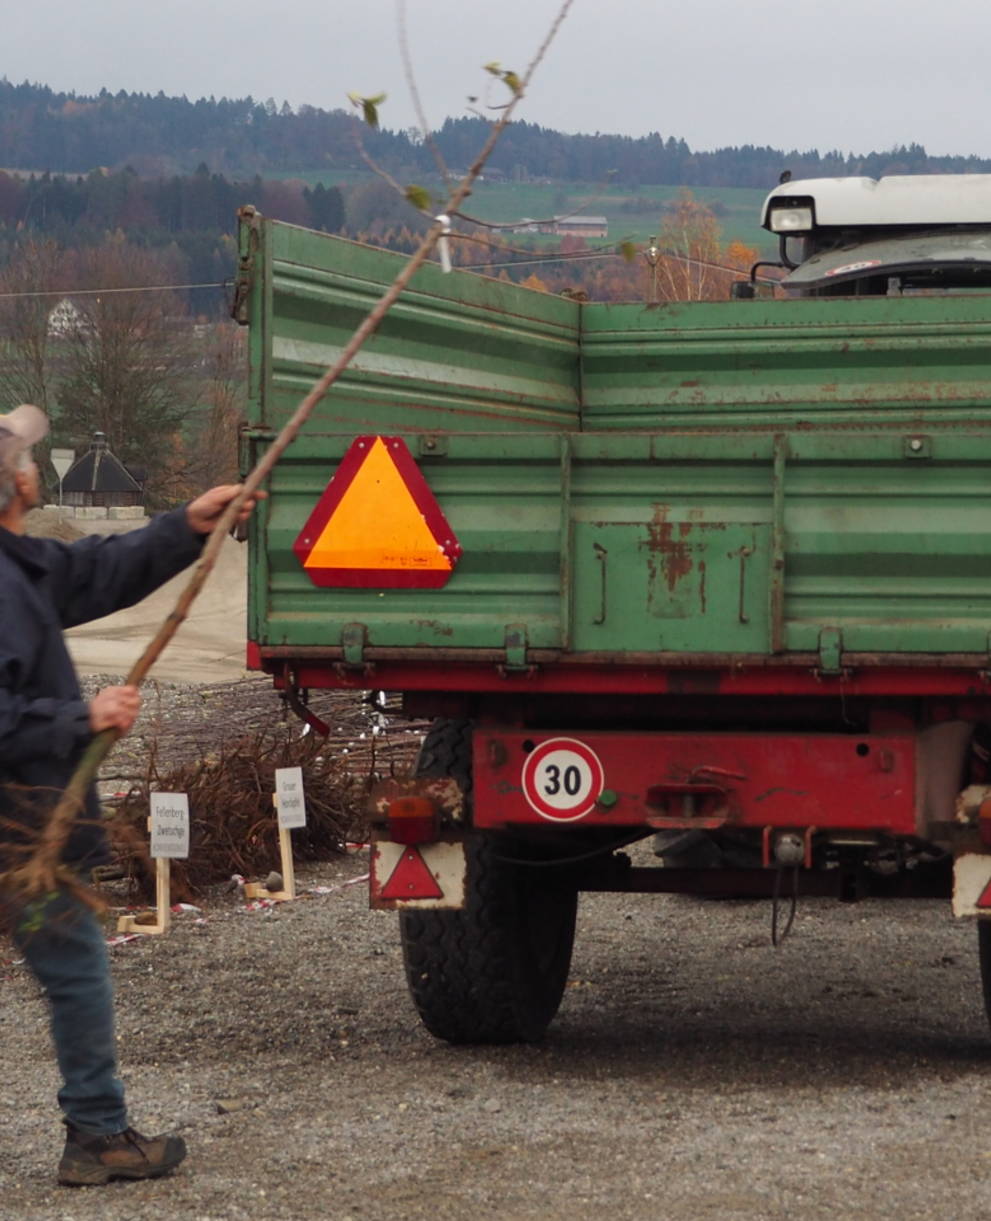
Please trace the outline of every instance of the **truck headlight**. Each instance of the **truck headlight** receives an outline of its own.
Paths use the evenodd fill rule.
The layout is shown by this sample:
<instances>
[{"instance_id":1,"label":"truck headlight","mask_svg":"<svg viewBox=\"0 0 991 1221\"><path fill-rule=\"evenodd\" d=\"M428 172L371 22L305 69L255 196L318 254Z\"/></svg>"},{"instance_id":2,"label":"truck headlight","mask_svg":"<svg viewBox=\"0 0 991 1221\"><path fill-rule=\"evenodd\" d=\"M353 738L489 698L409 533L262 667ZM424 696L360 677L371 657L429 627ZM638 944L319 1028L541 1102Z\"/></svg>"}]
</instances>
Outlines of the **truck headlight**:
<instances>
[{"instance_id":1,"label":"truck headlight","mask_svg":"<svg viewBox=\"0 0 991 1221\"><path fill-rule=\"evenodd\" d=\"M771 208L769 219L769 227L772 232L790 234L809 233L813 226L813 211L810 205Z\"/></svg>"}]
</instances>

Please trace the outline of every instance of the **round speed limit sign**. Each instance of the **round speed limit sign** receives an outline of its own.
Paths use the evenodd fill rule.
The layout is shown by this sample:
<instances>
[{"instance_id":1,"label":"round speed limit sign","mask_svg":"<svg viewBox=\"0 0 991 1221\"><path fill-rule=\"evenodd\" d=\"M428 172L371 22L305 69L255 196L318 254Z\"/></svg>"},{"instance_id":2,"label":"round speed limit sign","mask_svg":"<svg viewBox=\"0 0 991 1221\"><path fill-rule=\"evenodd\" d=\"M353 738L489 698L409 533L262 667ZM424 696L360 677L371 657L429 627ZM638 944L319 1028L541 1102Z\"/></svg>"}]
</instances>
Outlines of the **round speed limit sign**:
<instances>
[{"instance_id":1,"label":"round speed limit sign","mask_svg":"<svg viewBox=\"0 0 991 1221\"><path fill-rule=\"evenodd\" d=\"M522 786L527 802L541 817L553 821L568 821L580 818L590 812L604 787L604 769L595 752L582 742L568 738L555 738L540 743L527 757L522 770Z\"/></svg>"}]
</instances>

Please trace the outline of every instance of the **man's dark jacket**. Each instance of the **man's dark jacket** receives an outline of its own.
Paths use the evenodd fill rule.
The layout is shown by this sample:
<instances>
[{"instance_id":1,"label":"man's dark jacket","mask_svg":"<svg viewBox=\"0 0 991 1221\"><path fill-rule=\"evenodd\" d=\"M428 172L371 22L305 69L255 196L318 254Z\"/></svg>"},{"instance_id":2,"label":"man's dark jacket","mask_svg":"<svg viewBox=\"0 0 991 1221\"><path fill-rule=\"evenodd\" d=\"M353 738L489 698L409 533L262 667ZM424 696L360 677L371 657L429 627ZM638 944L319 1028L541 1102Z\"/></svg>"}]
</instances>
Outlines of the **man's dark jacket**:
<instances>
[{"instance_id":1,"label":"man's dark jacket","mask_svg":"<svg viewBox=\"0 0 991 1221\"><path fill-rule=\"evenodd\" d=\"M37 822L41 814L25 815L26 786L34 790L33 805L48 810L67 783L74 768L93 735L73 665L62 636L62 630L109 614L139 601L198 558L204 540L187 525L185 508L157 516L146 528L117 535L85 538L71 544L14 534L0 527L0 785L18 786L0 789L0 819ZM108 855L95 788L90 787L86 807L64 853L64 861L81 867L106 862ZM20 837L0 823L0 840L14 841Z\"/></svg>"}]
</instances>

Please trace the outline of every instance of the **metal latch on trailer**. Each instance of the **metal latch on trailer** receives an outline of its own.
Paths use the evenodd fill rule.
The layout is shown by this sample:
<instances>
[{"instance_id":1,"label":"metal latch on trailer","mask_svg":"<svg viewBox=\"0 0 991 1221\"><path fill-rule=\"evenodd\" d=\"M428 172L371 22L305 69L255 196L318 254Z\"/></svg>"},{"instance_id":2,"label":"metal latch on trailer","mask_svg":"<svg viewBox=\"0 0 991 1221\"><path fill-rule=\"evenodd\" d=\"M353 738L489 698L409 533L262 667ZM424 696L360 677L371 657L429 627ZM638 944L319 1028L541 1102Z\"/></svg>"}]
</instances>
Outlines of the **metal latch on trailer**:
<instances>
[{"instance_id":1,"label":"metal latch on trailer","mask_svg":"<svg viewBox=\"0 0 991 1221\"><path fill-rule=\"evenodd\" d=\"M514 624L506 626L504 639L505 661L499 668L500 674L528 674L533 673L536 667L528 663L527 658L528 641L525 625Z\"/></svg>"},{"instance_id":2,"label":"metal latch on trailer","mask_svg":"<svg viewBox=\"0 0 991 1221\"><path fill-rule=\"evenodd\" d=\"M816 671L822 676L839 676L843 674L842 659L842 632L836 628L823 628L819 636L819 664Z\"/></svg>"}]
</instances>

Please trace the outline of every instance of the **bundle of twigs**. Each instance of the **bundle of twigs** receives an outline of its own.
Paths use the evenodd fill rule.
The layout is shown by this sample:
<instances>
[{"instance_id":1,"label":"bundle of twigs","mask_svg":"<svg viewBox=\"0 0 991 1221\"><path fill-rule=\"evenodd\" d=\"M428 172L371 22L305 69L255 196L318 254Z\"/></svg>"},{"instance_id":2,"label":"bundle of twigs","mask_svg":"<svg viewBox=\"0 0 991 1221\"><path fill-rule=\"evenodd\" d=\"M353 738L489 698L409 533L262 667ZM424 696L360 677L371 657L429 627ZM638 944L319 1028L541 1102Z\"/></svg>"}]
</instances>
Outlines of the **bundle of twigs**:
<instances>
[{"instance_id":1,"label":"bundle of twigs","mask_svg":"<svg viewBox=\"0 0 991 1221\"><path fill-rule=\"evenodd\" d=\"M303 772L307 817L307 827L293 831L293 852L296 860L319 860L343 851L346 840L364 837L364 784L350 773L338 757L313 735L301 738L288 727L281 726L227 741L205 756L184 762L163 763L153 749L145 777L119 799L107 825L115 856L138 892L150 899L155 891L154 866L148 855L147 821L151 791L187 793L190 810L190 856L172 863L172 887L176 898L196 898L205 888L239 874L248 878L265 875L279 864L278 831L273 801L275 768L301 766Z\"/></svg>"}]
</instances>

